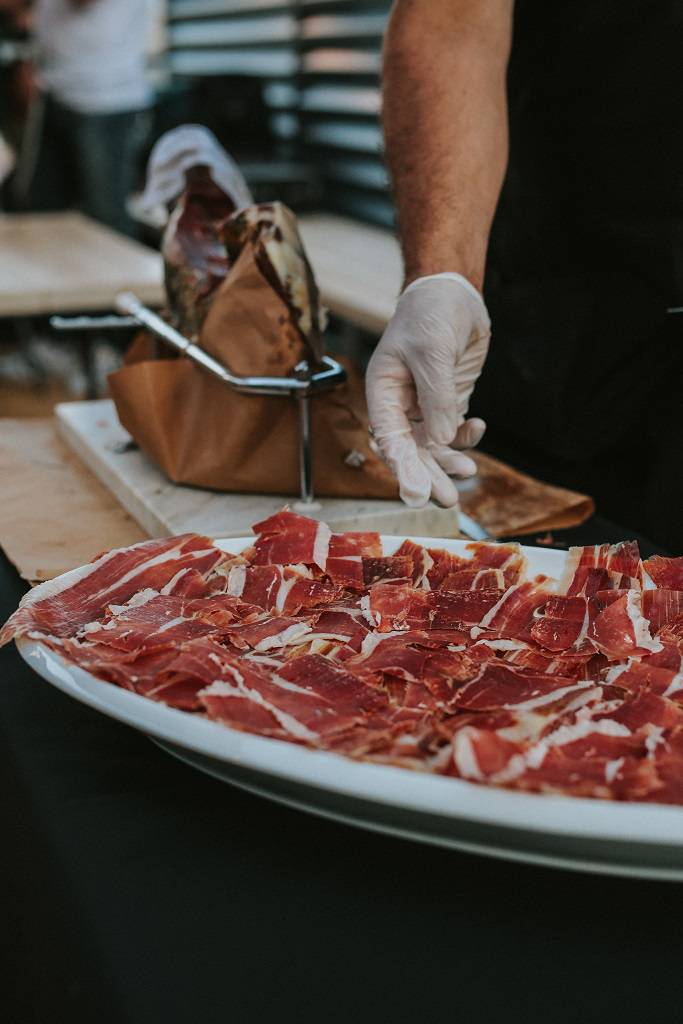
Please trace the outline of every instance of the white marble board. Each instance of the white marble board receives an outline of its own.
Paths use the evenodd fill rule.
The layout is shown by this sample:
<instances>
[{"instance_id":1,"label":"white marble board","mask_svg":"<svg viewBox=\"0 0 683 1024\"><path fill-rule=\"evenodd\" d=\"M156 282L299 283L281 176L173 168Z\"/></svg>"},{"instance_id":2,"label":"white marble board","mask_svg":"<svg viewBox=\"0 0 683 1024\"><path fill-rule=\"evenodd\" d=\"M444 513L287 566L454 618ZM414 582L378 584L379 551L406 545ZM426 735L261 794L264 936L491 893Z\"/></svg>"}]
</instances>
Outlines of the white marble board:
<instances>
[{"instance_id":1,"label":"white marble board","mask_svg":"<svg viewBox=\"0 0 683 1024\"><path fill-rule=\"evenodd\" d=\"M457 511L430 506L412 510L399 501L321 498L313 507L301 507L292 496L222 493L174 484L133 444L130 436L120 423L112 400L95 400L59 404L55 409L60 436L114 494L123 506L151 537L196 531L212 537L248 536L252 525L287 504L295 510L325 520L335 530L371 529L385 534L451 537L458 535Z\"/></svg>"}]
</instances>

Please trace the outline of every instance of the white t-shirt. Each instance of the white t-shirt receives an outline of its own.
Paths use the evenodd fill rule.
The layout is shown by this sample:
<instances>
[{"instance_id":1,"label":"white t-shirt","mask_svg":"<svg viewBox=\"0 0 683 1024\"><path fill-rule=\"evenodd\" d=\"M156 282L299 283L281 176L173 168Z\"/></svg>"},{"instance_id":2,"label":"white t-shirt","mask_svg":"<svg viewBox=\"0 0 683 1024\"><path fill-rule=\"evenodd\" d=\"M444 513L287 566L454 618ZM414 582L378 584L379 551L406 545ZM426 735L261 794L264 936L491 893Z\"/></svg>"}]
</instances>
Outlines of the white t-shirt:
<instances>
[{"instance_id":1,"label":"white t-shirt","mask_svg":"<svg viewBox=\"0 0 683 1024\"><path fill-rule=\"evenodd\" d=\"M150 105L151 95L147 73L147 45L149 40L152 6L148 0L92 0L80 8L68 0L37 0L34 19L34 37L38 53L37 58L42 88L65 105L82 113L111 113L142 109Z\"/></svg>"}]
</instances>

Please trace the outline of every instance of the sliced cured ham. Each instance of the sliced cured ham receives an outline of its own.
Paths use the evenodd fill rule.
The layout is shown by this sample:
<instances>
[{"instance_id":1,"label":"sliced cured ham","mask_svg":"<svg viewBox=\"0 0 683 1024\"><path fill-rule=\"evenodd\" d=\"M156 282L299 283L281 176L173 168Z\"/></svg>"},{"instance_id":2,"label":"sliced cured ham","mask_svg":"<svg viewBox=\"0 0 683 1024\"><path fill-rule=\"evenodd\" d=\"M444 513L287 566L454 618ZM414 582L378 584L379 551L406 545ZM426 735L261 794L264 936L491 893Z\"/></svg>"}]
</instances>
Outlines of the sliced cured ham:
<instances>
[{"instance_id":1,"label":"sliced cured ham","mask_svg":"<svg viewBox=\"0 0 683 1024\"><path fill-rule=\"evenodd\" d=\"M599 668L590 669L596 657L592 650L579 653L569 652L553 652L538 646L531 642L508 640L483 640L474 645L473 651L481 644L495 652L500 659L511 665L534 672L555 675L561 675L571 678L598 678Z\"/></svg>"},{"instance_id":2,"label":"sliced cured ham","mask_svg":"<svg viewBox=\"0 0 683 1024\"><path fill-rule=\"evenodd\" d=\"M175 647L180 643L216 632L216 626L187 614L183 598L158 596L140 606L123 610L103 624L89 624L80 631L78 639L113 647L125 651L149 651L161 647Z\"/></svg>"},{"instance_id":3,"label":"sliced cured ham","mask_svg":"<svg viewBox=\"0 0 683 1024\"><path fill-rule=\"evenodd\" d=\"M462 778L475 782L484 782L503 779L510 764L521 757L523 745L518 742L507 740L495 730L483 729L468 725L455 734L452 745L452 756L455 773Z\"/></svg>"},{"instance_id":4,"label":"sliced cured ham","mask_svg":"<svg viewBox=\"0 0 683 1024\"><path fill-rule=\"evenodd\" d=\"M459 570L444 577L440 583L438 589L445 591L457 592L463 590L472 590L493 589L503 592L506 588L506 580L503 571L499 569L474 567Z\"/></svg>"},{"instance_id":5,"label":"sliced cured ham","mask_svg":"<svg viewBox=\"0 0 683 1024\"><path fill-rule=\"evenodd\" d=\"M412 579L413 567L412 558L404 556L392 556L390 557L366 557L362 558L363 572L363 582L364 588L385 579L395 579L408 580Z\"/></svg>"},{"instance_id":6,"label":"sliced cured ham","mask_svg":"<svg viewBox=\"0 0 683 1024\"><path fill-rule=\"evenodd\" d=\"M297 563L315 565L321 570L325 571L332 533L327 525L287 510L284 510L254 525L252 529L257 535L251 560L254 565L289 565Z\"/></svg>"},{"instance_id":7,"label":"sliced cured ham","mask_svg":"<svg viewBox=\"0 0 683 1024\"><path fill-rule=\"evenodd\" d=\"M556 704L560 699L573 698L593 687L592 681L578 681L557 676L532 674L517 670L510 666L492 663L484 665L476 679L464 685L457 695L457 707L475 711L503 710L534 711Z\"/></svg>"},{"instance_id":8,"label":"sliced cured ham","mask_svg":"<svg viewBox=\"0 0 683 1024\"><path fill-rule=\"evenodd\" d=\"M653 635L657 635L663 628L683 616L683 590L658 589L654 590L644 590L642 594L642 613L648 619L650 631Z\"/></svg>"},{"instance_id":9,"label":"sliced cured ham","mask_svg":"<svg viewBox=\"0 0 683 1024\"><path fill-rule=\"evenodd\" d=\"M579 593L584 588L587 575L586 569L602 569L614 574L639 581L642 577L642 565L637 541L630 541L611 545L606 544L584 547L574 547L569 549L566 566L558 587L558 593ZM623 584L614 589L628 589Z\"/></svg>"},{"instance_id":10,"label":"sliced cured ham","mask_svg":"<svg viewBox=\"0 0 683 1024\"><path fill-rule=\"evenodd\" d=\"M375 642L369 645L365 642L359 654L345 663L345 667L358 676L367 677L380 676L385 673L413 682L422 681L428 650L415 646L401 636L369 634L367 638Z\"/></svg>"},{"instance_id":11,"label":"sliced cured ham","mask_svg":"<svg viewBox=\"0 0 683 1024\"><path fill-rule=\"evenodd\" d=\"M659 556L654 556L644 561L643 566L645 571L656 587L669 590L683 591L683 556L674 558Z\"/></svg>"},{"instance_id":12,"label":"sliced cured ham","mask_svg":"<svg viewBox=\"0 0 683 1024\"><path fill-rule=\"evenodd\" d=\"M0 632L0 645L15 637L34 632L50 636L68 637L75 635L79 628L103 615L109 605L125 603L136 594L147 589L159 591L185 568L191 568L206 574L227 557L209 539L192 533L175 537L143 542L124 549L116 549L106 553L93 562L64 576L42 584L26 595L17 611L13 614Z\"/></svg>"},{"instance_id":13,"label":"sliced cured ham","mask_svg":"<svg viewBox=\"0 0 683 1024\"><path fill-rule=\"evenodd\" d=\"M580 566L576 570L567 590L567 596L580 595L591 597L602 591L612 590L641 589L641 580L616 572L611 571L605 568L596 568L588 566Z\"/></svg>"},{"instance_id":14,"label":"sliced cured ham","mask_svg":"<svg viewBox=\"0 0 683 1024\"><path fill-rule=\"evenodd\" d=\"M509 587L487 611L472 632L473 638L508 638L526 640L531 640L531 633L542 608L553 595L546 582L526 581Z\"/></svg>"},{"instance_id":15,"label":"sliced cured ham","mask_svg":"<svg viewBox=\"0 0 683 1024\"><path fill-rule=\"evenodd\" d=\"M350 532L345 534L332 534L330 541L326 571L332 580L352 589L363 590L365 586L365 559L382 559L382 549L379 534L368 532Z\"/></svg>"},{"instance_id":16,"label":"sliced cured ham","mask_svg":"<svg viewBox=\"0 0 683 1024\"><path fill-rule=\"evenodd\" d=\"M379 583L370 588L368 603L368 616L380 632L385 632L404 629L456 628L463 623L478 623L500 599L500 592L496 590L463 591L458 593L417 591L408 584Z\"/></svg>"},{"instance_id":17,"label":"sliced cured ham","mask_svg":"<svg viewBox=\"0 0 683 1024\"><path fill-rule=\"evenodd\" d=\"M223 676L198 694L212 717L231 724L236 713L241 714L241 706L236 709L235 700L240 697L272 716L288 738L305 743L324 741L327 736L347 729L357 722L363 723L371 713L380 711L387 707L387 697L323 657L312 655L290 661L281 671L270 671L264 666L251 664L237 658L222 665Z\"/></svg>"},{"instance_id":18,"label":"sliced cured ham","mask_svg":"<svg viewBox=\"0 0 683 1024\"><path fill-rule=\"evenodd\" d=\"M628 798L638 800L648 799L660 803L683 803L683 729L677 727L658 737L659 741L653 748L645 764L649 771L646 776L646 786L637 787L631 783L627 794ZM637 782L642 781L638 777Z\"/></svg>"},{"instance_id":19,"label":"sliced cured ham","mask_svg":"<svg viewBox=\"0 0 683 1024\"><path fill-rule=\"evenodd\" d=\"M628 697L616 707L604 715L599 716L599 720L606 720L620 723L625 726L632 732L654 726L663 729L678 727L683 727L683 709L668 699L648 690L642 690Z\"/></svg>"},{"instance_id":20,"label":"sliced cured ham","mask_svg":"<svg viewBox=\"0 0 683 1024\"><path fill-rule=\"evenodd\" d=\"M584 595L573 596L551 596L540 610L540 615L531 627L530 634L532 640L546 650L558 652L579 652L586 649L593 650L588 639L588 634L591 623L593 606Z\"/></svg>"},{"instance_id":21,"label":"sliced cured ham","mask_svg":"<svg viewBox=\"0 0 683 1024\"><path fill-rule=\"evenodd\" d=\"M97 676L134 692L141 692L138 688L148 683L153 684L159 673L178 655L174 647L157 648L150 652L123 652L116 648L94 643L80 643L74 640L66 639L52 646L59 652L67 656L70 661Z\"/></svg>"},{"instance_id":22,"label":"sliced cured ham","mask_svg":"<svg viewBox=\"0 0 683 1024\"><path fill-rule=\"evenodd\" d=\"M256 525L254 547L237 556L220 551L209 539L190 534L107 553L71 575L33 590L1 631L2 640L29 635L105 681L185 712L204 716L235 729L370 761L534 792L683 804L683 559L649 558L643 570L635 543L572 549L562 580L528 579L526 561L518 545L472 544L461 555L406 540L392 556L384 553L376 533L333 534L325 524L284 510Z\"/></svg>"},{"instance_id":23,"label":"sliced cured ham","mask_svg":"<svg viewBox=\"0 0 683 1024\"><path fill-rule=\"evenodd\" d=\"M142 676L136 671L134 677L134 687L137 692L144 696L184 710L197 710L202 706L197 694L211 680L220 676L219 658L223 656L224 648L213 640L202 637L185 644L161 665L155 673L145 671Z\"/></svg>"},{"instance_id":24,"label":"sliced cured ham","mask_svg":"<svg viewBox=\"0 0 683 1024\"><path fill-rule=\"evenodd\" d=\"M649 622L642 612L642 593L635 590L629 590L623 593L617 592L601 592L596 598L603 597L610 602L597 614L592 623L590 631L590 639L597 649L613 661L655 652L662 648L661 641L652 637L649 627Z\"/></svg>"},{"instance_id":25,"label":"sliced cured ham","mask_svg":"<svg viewBox=\"0 0 683 1024\"><path fill-rule=\"evenodd\" d=\"M431 549L426 550L431 564L425 575L429 589L438 589L443 579L460 571L470 567L470 560L442 549Z\"/></svg>"},{"instance_id":26,"label":"sliced cured ham","mask_svg":"<svg viewBox=\"0 0 683 1024\"><path fill-rule=\"evenodd\" d=\"M428 574L434 563L428 549L410 540L405 540L396 552L397 557L408 557L412 560L413 566L411 577L413 585L419 589L429 589Z\"/></svg>"},{"instance_id":27,"label":"sliced cured ham","mask_svg":"<svg viewBox=\"0 0 683 1024\"><path fill-rule=\"evenodd\" d=\"M640 659L634 659L629 663L612 668L607 672L606 679L612 684L631 693L637 693L645 689L649 690L659 696L663 696L683 703L683 676L681 659L679 654L676 668L671 668L655 664L648 658Z\"/></svg>"},{"instance_id":28,"label":"sliced cured ham","mask_svg":"<svg viewBox=\"0 0 683 1024\"><path fill-rule=\"evenodd\" d=\"M266 565L242 566L238 565L231 569L228 579L227 590L228 594L265 610L281 613L296 614L302 609L321 607L332 603L341 596L341 588L335 584L306 577L299 572L287 567L278 565Z\"/></svg>"},{"instance_id":29,"label":"sliced cured ham","mask_svg":"<svg viewBox=\"0 0 683 1024\"><path fill-rule=\"evenodd\" d=\"M413 568L412 558L407 557L370 557L359 555L328 557L327 566L327 574L333 582L340 585L353 590L363 591L372 584L383 579L392 579L411 580Z\"/></svg>"},{"instance_id":30,"label":"sliced cured ham","mask_svg":"<svg viewBox=\"0 0 683 1024\"><path fill-rule=\"evenodd\" d=\"M657 638L664 646L675 646L683 650L683 614L672 620L660 629Z\"/></svg>"},{"instance_id":31,"label":"sliced cured ham","mask_svg":"<svg viewBox=\"0 0 683 1024\"><path fill-rule=\"evenodd\" d=\"M347 608L334 606L325 609L316 619L315 628L316 633L338 638L353 652L359 651L363 640L369 631L368 625L360 609Z\"/></svg>"},{"instance_id":32,"label":"sliced cured ham","mask_svg":"<svg viewBox=\"0 0 683 1024\"><path fill-rule=\"evenodd\" d=\"M496 569L503 573L505 585L509 587L521 581L526 574L527 562L519 544L495 544L479 542L468 545L468 550L471 554L471 562L479 569Z\"/></svg>"},{"instance_id":33,"label":"sliced cured ham","mask_svg":"<svg viewBox=\"0 0 683 1024\"><path fill-rule=\"evenodd\" d=\"M260 618L244 623L238 623L225 629L225 634L233 645L241 649L263 652L298 643L314 631L308 619L288 616L274 616L264 613Z\"/></svg>"},{"instance_id":34,"label":"sliced cured ham","mask_svg":"<svg viewBox=\"0 0 683 1024\"><path fill-rule=\"evenodd\" d=\"M375 532L349 532L331 535L329 547L329 558L336 558L357 556L371 558L383 558L383 550L380 535Z\"/></svg>"}]
</instances>

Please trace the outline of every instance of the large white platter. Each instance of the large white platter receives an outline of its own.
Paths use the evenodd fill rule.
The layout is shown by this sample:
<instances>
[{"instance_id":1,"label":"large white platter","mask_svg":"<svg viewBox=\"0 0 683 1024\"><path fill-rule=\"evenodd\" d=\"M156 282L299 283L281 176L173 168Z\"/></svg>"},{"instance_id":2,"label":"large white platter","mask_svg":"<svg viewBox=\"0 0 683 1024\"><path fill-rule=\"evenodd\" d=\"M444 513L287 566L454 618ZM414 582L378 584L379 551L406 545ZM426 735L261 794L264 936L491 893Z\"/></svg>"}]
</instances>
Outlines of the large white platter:
<instances>
[{"instance_id":1,"label":"large white platter","mask_svg":"<svg viewBox=\"0 0 683 1024\"><path fill-rule=\"evenodd\" d=\"M518 793L392 767L373 765L275 740L238 732L203 718L158 704L98 679L80 668L69 664L40 643L23 639L18 645L23 658L44 678L72 697L149 735L169 752L193 766L220 779L291 806L351 824L447 847L543 865L665 880L683 880L683 808ZM557 577L562 571L566 553L552 550L525 548L531 571ZM465 556L466 541L412 538ZM238 553L248 543L242 538L216 541L223 549ZM385 553L393 553L404 538L384 537Z\"/></svg>"}]
</instances>

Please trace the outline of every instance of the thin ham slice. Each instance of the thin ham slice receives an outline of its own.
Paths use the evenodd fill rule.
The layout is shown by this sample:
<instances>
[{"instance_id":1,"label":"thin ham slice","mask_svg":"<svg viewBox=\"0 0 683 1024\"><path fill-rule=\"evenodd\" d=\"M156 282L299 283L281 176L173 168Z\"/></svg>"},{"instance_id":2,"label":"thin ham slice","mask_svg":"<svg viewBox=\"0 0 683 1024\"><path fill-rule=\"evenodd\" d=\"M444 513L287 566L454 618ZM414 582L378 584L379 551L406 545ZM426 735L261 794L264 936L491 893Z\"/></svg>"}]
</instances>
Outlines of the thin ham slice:
<instances>
[{"instance_id":1,"label":"thin ham slice","mask_svg":"<svg viewBox=\"0 0 683 1024\"><path fill-rule=\"evenodd\" d=\"M369 616L380 632L384 632L405 629L457 628L462 623L478 623L482 618L500 599L500 592L496 590L479 590L454 593L436 591L426 592L416 590L408 584L380 583L371 587L368 602Z\"/></svg>"},{"instance_id":2,"label":"thin ham slice","mask_svg":"<svg viewBox=\"0 0 683 1024\"><path fill-rule=\"evenodd\" d=\"M662 646L661 641L652 637L647 619L642 612L642 593L633 589L625 592L600 592L596 597L596 601L601 599L605 606L595 617L591 625L590 638L595 647L611 660L619 660L658 651Z\"/></svg>"},{"instance_id":3,"label":"thin ham slice","mask_svg":"<svg viewBox=\"0 0 683 1024\"><path fill-rule=\"evenodd\" d=\"M363 640L370 630L360 610L334 606L326 608L317 618L315 625L315 633L319 635L325 635L338 638L353 652L359 651Z\"/></svg>"},{"instance_id":4,"label":"thin ham slice","mask_svg":"<svg viewBox=\"0 0 683 1024\"><path fill-rule=\"evenodd\" d=\"M431 565L427 571L426 578L429 589L437 590L442 581L448 576L470 567L470 560L442 549L431 549L427 549Z\"/></svg>"},{"instance_id":5,"label":"thin ham slice","mask_svg":"<svg viewBox=\"0 0 683 1024\"><path fill-rule=\"evenodd\" d=\"M134 677L135 690L144 696L184 710L197 710L202 706L197 693L209 682L221 675L220 663L225 654L225 649L214 640L206 637L200 637L185 644L153 674L147 672L141 676L137 671Z\"/></svg>"},{"instance_id":6,"label":"thin ham slice","mask_svg":"<svg viewBox=\"0 0 683 1024\"><path fill-rule=\"evenodd\" d=\"M327 574L333 582L353 590L363 591L372 584L383 579L398 579L407 580L412 578L413 564L411 558L393 556L381 557L357 555L328 557L327 566Z\"/></svg>"},{"instance_id":7,"label":"thin ham slice","mask_svg":"<svg viewBox=\"0 0 683 1024\"><path fill-rule=\"evenodd\" d=\"M628 728L632 732L648 727L655 726L661 729L683 727L683 709L672 701L649 690L642 690L630 695L615 708L604 714L597 716L600 720L607 720L620 723Z\"/></svg>"},{"instance_id":8,"label":"thin ham slice","mask_svg":"<svg viewBox=\"0 0 683 1024\"><path fill-rule=\"evenodd\" d=\"M458 707L474 711L502 710L537 711L556 704L559 700L572 699L593 686L592 681L577 681L572 679L544 674L537 675L517 670L510 666L495 663L484 665L477 678L463 686L459 691L456 699Z\"/></svg>"},{"instance_id":9,"label":"thin ham slice","mask_svg":"<svg viewBox=\"0 0 683 1024\"><path fill-rule=\"evenodd\" d=\"M333 583L307 578L297 571L289 567L277 565L265 565L243 566L237 565L231 571L227 583L228 594L239 598L243 601L255 605L264 610L295 615L302 609L321 607L332 603L340 597L342 589Z\"/></svg>"},{"instance_id":10,"label":"thin ham slice","mask_svg":"<svg viewBox=\"0 0 683 1024\"><path fill-rule=\"evenodd\" d=\"M579 566L576 570L567 590L567 596L580 595L591 597L600 591L611 590L641 589L641 579L637 577L631 577L622 573L611 571L605 568L597 568L589 566Z\"/></svg>"},{"instance_id":11,"label":"thin ham slice","mask_svg":"<svg viewBox=\"0 0 683 1024\"><path fill-rule=\"evenodd\" d=\"M633 540L612 545L606 544L583 547L573 547L569 549L564 572L558 586L558 593L575 594L583 589L586 577L586 569L603 569L615 574L639 581L642 577L642 566L638 544ZM621 585L615 589L628 589Z\"/></svg>"},{"instance_id":12,"label":"thin ham slice","mask_svg":"<svg viewBox=\"0 0 683 1024\"><path fill-rule=\"evenodd\" d=\"M434 563L428 549L410 540L405 540L401 545L396 552L396 557L409 557L413 564L412 574L411 574L413 585L419 589L429 589L428 574Z\"/></svg>"},{"instance_id":13,"label":"thin ham slice","mask_svg":"<svg viewBox=\"0 0 683 1024\"><path fill-rule=\"evenodd\" d=\"M473 725L468 725L456 732L452 745L452 760L456 775L471 782L485 782L503 777L512 759L521 757L522 743L507 740L496 731L478 728Z\"/></svg>"},{"instance_id":14,"label":"thin ham slice","mask_svg":"<svg viewBox=\"0 0 683 1024\"><path fill-rule=\"evenodd\" d=\"M506 588L521 581L526 574L527 566L527 560L519 544L493 544L485 542L475 542L467 546L467 550L471 553L471 563L479 569L496 569L503 573Z\"/></svg>"},{"instance_id":15,"label":"thin ham slice","mask_svg":"<svg viewBox=\"0 0 683 1024\"><path fill-rule=\"evenodd\" d=\"M591 621L589 601L582 594L573 596L551 596L540 610L541 614L536 620L530 630L530 638L545 650L557 652L573 651L578 652L589 644L587 636Z\"/></svg>"},{"instance_id":16,"label":"thin ham slice","mask_svg":"<svg viewBox=\"0 0 683 1024\"><path fill-rule=\"evenodd\" d=\"M672 668L656 664L648 657L641 659L632 659L628 664L615 666L607 672L606 677L609 682L619 688L635 694L645 689L649 690L657 695L669 698L675 701L683 701L683 684L682 659L678 654L676 666Z\"/></svg>"},{"instance_id":17,"label":"thin ham slice","mask_svg":"<svg viewBox=\"0 0 683 1024\"><path fill-rule=\"evenodd\" d=\"M327 524L284 510L254 525L252 529L257 535L251 560L254 565L280 564L285 565L296 563L316 565L320 570L325 571L332 533Z\"/></svg>"},{"instance_id":18,"label":"thin ham slice","mask_svg":"<svg viewBox=\"0 0 683 1024\"><path fill-rule=\"evenodd\" d=\"M472 590L493 589L503 592L506 588L506 579L502 570L494 568L482 568L475 566L461 569L444 577L440 583L438 589L444 591L458 592L464 590Z\"/></svg>"},{"instance_id":19,"label":"thin ham slice","mask_svg":"<svg viewBox=\"0 0 683 1024\"><path fill-rule=\"evenodd\" d=\"M526 581L509 587L487 611L472 632L474 639L507 638L529 641L540 610L554 594L546 582Z\"/></svg>"},{"instance_id":20,"label":"thin ham slice","mask_svg":"<svg viewBox=\"0 0 683 1024\"><path fill-rule=\"evenodd\" d=\"M302 617L284 616L273 616L264 612L260 617L245 623L241 622L226 628L225 634L234 646L244 650L252 649L258 652L270 651L300 642L313 632L310 620Z\"/></svg>"},{"instance_id":21,"label":"thin ham slice","mask_svg":"<svg viewBox=\"0 0 683 1024\"><path fill-rule=\"evenodd\" d=\"M207 573L227 557L208 538L193 534L185 534L181 536L141 542L128 548L112 550L91 563L71 573L40 585L26 595L19 608L0 631L0 646L13 638L35 632L43 635L65 637L74 636L82 626L101 617L110 604L122 605L138 593L147 589L159 591L185 568L192 568L201 573Z\"/></svg>"},{"instance_id":22,"label":"thin ham slice","mask_svg":"<svg viewBox=\"0 0 683 1024\"><path fill-rule=\"evenodd\" d=\"M531 641L490 639L478 641L471 650L475 651L481 645L491 650L498 658L511 665L539 673L566 676L572 678L597 678L600 669L592 667L596 657L592 649L581 653L567 652L553 652L538 646Z\"/></svg>"},{"instance_id":23,"label":"thin ham slice","mask_svg":"<svg viewBox=\"0 0 683 1024\"><path fill-rule=\"evenodd\" d=\"M371 532L351 532L343 534L331 534L326 571L332 580L352 589L363 590L365 585L365 559L375 559L382 558L382 548L379 534Z\"/></svg>"},{"instance_id":24,"label":"thin ham slice","mask_svg":"<svg viewBox=\"0 0 683 1024\"><path fill-rule=\"evenodd\" d=\"M366 557L362 558L363 574L363 585L364 589L379 581L386 579L397 579L406 580L412 578L413 568L413 559L406 556L388 556L386 557Z\"/></svg>"},{"instance_id":25,"label":"thin ham slice","mask_svg":"<svg viewBox=\"0 0 683 1024\"><path fill-rule=\"evenodd\" d=\"M173 647L185 641L216 632L216 626L193 616L184 599L180 597L167 597L159 595L141 605L125 608L104 623L88 624L80 631L79 638L131 652L149 651L159 647Z\"/></svg>"},{"instance_id":26,"label":"thin ham slice","mask_svg":"<svg viewBox=\"0 0 683 1024\"><path fill-rule=\"evenodd\" d=\"M332 534L330 539L329 558L337 558L357 556L371 558L379 558L383 557L381 538L378 532L356 532L351 531L343 533Z\"/></svg>"},{"instance_id":27,"label":"thin ham slice","mask_svg":"<svg viewBox=\"0 0 683 1024\"><path fill-rule=\"evenodd\" d=\"M683 651L683 615L676 617L660 629L657 638L664 646L674 646Z\"/></svg>"},{"instance_id":28,"label":"thin ham slice","mask_svg":"<svg viewBox=\"0 0 683 1024\"><path fill-rule=\"evenodd\" d=\"M419 682L423 677L425 664L428 654L427 649L416 647L401 636L386 635L382 637L370 633L369 639L376 642L364 647L359 654L345 662L345 668L361 677L374 677L386 673L413 682Z\"/></svg>"},{"instance_id":29,"label":"thin ham slice","mask_svg":"<svg viewBox=\"0 0 683 1024\"><path fill-rule=\"evenodd\" d=\"M177 656L177 650L173 647L157 648L151 651L140 652L136 651L124 652L116 648L101 644L66 639L50 645L70 661L98 677L134 692L138 691L138 687L147 683L153 684L159 673Z\"/></svg>"},{"instance_id":30,"label":"thin ham slice","mask_svg":"<svg viewBox=\"0 0 683 1024\"><path fill-rule=\"evenodd\" d=\"M654 556L644 561L643 566L648 575L657 588L670 590L683 591L683 556L672 558L661 556Z\"/></svg>"},{"instance_id":31,"label":"thin ham slice","mask_svg":"<svg viewBox=\"0 0 683 1024\"><path fill-rule=\"evenodd\" d=\"M656 635L666 626L683 616L683 590L662 589L644 590L642 596L642 613L649 620L651 634Z\"/></svg>"},{"instance_id":32,"label":"thin ham slice","mask_svg":"<svg viewBox=\"0 0 683 1024\"><path fill-rule=\"evenodd\" d=\"M245 699L271 715L289 738L299 742L315 744L331 734L343 731L357 722L364 722L371 712L380 711L387 706L387 699L380 691L365 684L350 673L317 655L309 655L291 661L280 671L269 672L264 666L250 664L239 658L223 665L223 677L200 692L199 697L211 716L229 724L235 712L235 699ZM243 723L239 728L249 728Z\"/></svg>"}]
</instances>

